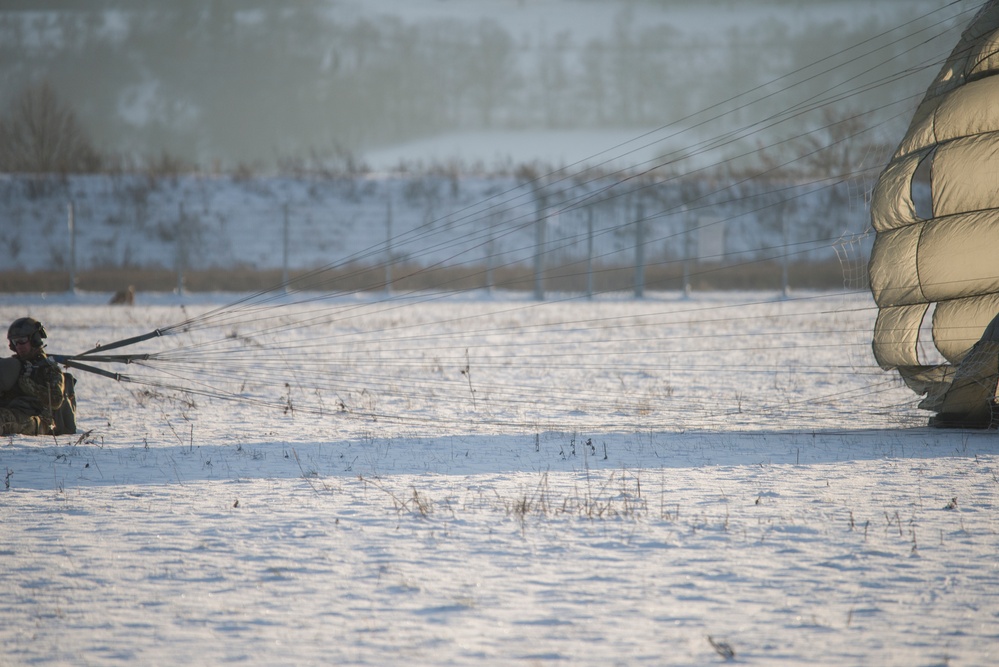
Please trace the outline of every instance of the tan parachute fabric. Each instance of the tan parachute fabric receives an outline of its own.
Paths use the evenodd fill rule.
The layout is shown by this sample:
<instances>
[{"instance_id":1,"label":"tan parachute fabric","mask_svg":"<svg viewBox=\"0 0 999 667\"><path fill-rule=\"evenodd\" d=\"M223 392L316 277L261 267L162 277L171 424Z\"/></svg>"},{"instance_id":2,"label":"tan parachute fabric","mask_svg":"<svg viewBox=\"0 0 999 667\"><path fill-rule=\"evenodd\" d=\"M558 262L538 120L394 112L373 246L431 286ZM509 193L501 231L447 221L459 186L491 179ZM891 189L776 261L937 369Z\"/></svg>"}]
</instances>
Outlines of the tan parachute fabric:
<instances>
[{"instance_id":1,"label":"tan parachute fabric","mask_svg":"<svg viewBox=\"0 0 999 667\"><path fill-rule=\"evenodd\" d=\"M871 288L879 310L873 338L874 355L883 369L895 369L915 392L927 395L919 407L948 414L973 413L995 395L995 358L978 372L960 366L999 310L999 0L988 0L974 18L922 100L904 138L876 185L871 206L873 227L877 233L869 265ZM947 364L933 365L918 356L920 328L932 303L932 341ZM978 383L979 391L949 391L959 374L963 388Z\"/></svg>"}]
</instances>

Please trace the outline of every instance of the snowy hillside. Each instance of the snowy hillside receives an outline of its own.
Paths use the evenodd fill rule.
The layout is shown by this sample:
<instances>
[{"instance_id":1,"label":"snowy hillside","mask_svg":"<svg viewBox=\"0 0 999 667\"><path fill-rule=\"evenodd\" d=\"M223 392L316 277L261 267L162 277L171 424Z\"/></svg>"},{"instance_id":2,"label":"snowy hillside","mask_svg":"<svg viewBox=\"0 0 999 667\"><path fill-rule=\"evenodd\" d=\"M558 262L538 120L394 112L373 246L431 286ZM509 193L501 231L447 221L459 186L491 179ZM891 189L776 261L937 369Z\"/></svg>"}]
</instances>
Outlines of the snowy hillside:
<instances>
[{"instance_id":1,"label":"snowy hillside","mask_svg":"<svg viewBox=\"0 0 999 667\"><path fill-rule=\"evenodd\" d=\"M606 265L635 266L637 233L642 235L645 261L652 263L695 257L724 262L777 256L792 247L796 260L835 258L834 241L842 235L862 232L868 225L862 186L856 184L804 185L776 196L774 183L744 184L737 192L716 190L707 180L622 187L615 180L555 181L543 187L512 177L371 175L351 177L307 178L160 177L93 175L38 181L24 177L0 178L0 212L9 249L3 271L67 270L72 262L67 218L72 203L75 234L75 265L78 270L110 268L176 269L180 256L185 269L226 268L282 269L286 257L292 271L337 264L382 265L387 261L424 267L530 264L537 253L537 219L544 219L546 264L555 266L587 257L591 222L596 260Z\"/></svg>"},{"instance_id":2,"label":"snowy hillside","mask_svg":"<svg viewBox=\"0 0 999 667\"><path fill-rule=\"evenodd\" d=\"M412 145L461 133L607 131L638 132L670 123L774 80L807 63L832 57L849 45L872 45L836 66L830 77L802 82L811 97L846 82L895 76L881 68L895 60L904 67L935 57L936 42L915 31L927 25L952 33L967 19L968 0L953 5L932 0L878 2L691 1L479 0L473 2L332 0L276 6L265 2L200 4L102 0L86 3L5 3L0 9L0 109L5 109L26 85L44 80L75 110L101 150L149 159L164 152L201 167L271 164L283 158L346 150L378 170L412 157ZM897 77L897 85L869 87L860 106L882 106L924 89L933 73ZM482 157L520 160L524 154L499 140ZM884 30L908 24L913 38L884 37ZM787 108L784 99L763 101L768 116ZM729 130L755 120L744 109L733 118ZM551 157L526 144L530 160ZM449 149L443 160L468 153Z\"/></svg>"}]
</instances>

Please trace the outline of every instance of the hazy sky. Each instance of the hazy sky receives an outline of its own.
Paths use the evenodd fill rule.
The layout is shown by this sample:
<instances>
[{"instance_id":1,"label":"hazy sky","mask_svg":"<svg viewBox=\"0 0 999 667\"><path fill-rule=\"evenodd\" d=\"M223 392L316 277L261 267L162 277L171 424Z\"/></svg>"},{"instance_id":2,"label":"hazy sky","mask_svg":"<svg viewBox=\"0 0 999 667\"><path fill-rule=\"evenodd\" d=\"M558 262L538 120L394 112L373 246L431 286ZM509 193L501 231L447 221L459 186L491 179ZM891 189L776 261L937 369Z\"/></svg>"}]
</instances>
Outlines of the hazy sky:
<instances>
[{"instance_id":1,"label":"hazy sky","mask_svg":"<svg viewBox=\"0 0 999 667\"><path fill-rule=\"evenodd\" d=\"M947 6L943 0L860 2L678 2L590 0L349 0L284 4L189 0L165 3L50 3L48 10L24 3L0 5L0 100L6 104L28 83L46 79L75 111L101 148L144 156L167 153L202 164L268 163L309 157L375 159L381 164L423 153L444 155L429 144L437 137L468 150L474 142L481 161L493 162L504 156L520 160L534 145L544 158L572 159L607 147L579 150L580 132L613 132L609 140L669 124L723 100L910 19ZM926 18L927 24L948 17L953 27L967 22L969 1ZM922 59L950 50L957 33L904 58ZM836 74L842 80L871 66L854 63ZM732 126L753 122L746 112L731 115ZM546 142L535 139L542 130L550 133ZM913 79L911 90L926 84Z\"/></svg>"}]
</instances>

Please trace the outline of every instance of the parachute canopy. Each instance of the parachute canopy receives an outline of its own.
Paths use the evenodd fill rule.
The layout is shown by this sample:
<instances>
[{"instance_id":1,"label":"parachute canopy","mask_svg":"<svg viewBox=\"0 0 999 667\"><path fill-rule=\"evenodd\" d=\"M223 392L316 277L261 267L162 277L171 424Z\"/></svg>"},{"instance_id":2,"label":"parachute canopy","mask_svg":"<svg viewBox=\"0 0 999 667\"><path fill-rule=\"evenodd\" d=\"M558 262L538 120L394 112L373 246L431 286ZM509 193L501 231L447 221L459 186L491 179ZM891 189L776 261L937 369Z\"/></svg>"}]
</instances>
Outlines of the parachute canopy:
<instances>
[{"instance_id":1,"label":"parachute canopy","mask_svg":"<svg viewBox=\"0 0 999 667\"><path fill-rule=\"evenodd\" d=\"M927 394L919 407L945 414L970 414L982 410L995 394L995 359L983 365L971 351L999 310L999 0L988 0L973 19L919 105L906 134L880 178L872 197L871 216L876 235L869 266L872 293L879 308L873 339L874 356L884 370L895 369L917 394ZM920 333L924 320L932 323L932 341L944 363L932 363L921 356ZM952 391L957 376L981 387L977 392ZM973 370L970 357L977 359Z\"/></svg>"}]
</instances>

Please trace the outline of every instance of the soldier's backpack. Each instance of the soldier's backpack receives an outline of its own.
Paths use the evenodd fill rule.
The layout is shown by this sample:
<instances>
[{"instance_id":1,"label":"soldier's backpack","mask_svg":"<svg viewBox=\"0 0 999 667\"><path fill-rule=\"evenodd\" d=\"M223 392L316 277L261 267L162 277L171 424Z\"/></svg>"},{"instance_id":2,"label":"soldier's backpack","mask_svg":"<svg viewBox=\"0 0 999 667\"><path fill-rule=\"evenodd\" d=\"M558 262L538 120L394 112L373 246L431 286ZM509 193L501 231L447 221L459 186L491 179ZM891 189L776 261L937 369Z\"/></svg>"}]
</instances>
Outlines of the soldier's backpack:
<instances>
[{"instance_id":1,"label":"soldier's backpack","mask_svg":"<svg viewBox=\"0 0 999 667\"><path fill-rule=\"evenodd\" d=\"M64 399L62 404L59 409L54 412L53 417L55 424L55 435L66 435L77 433L76 418L77 403L75 393L75 389L76 379L69 373L64 373Z\"/></svg>"}]
</instances>

